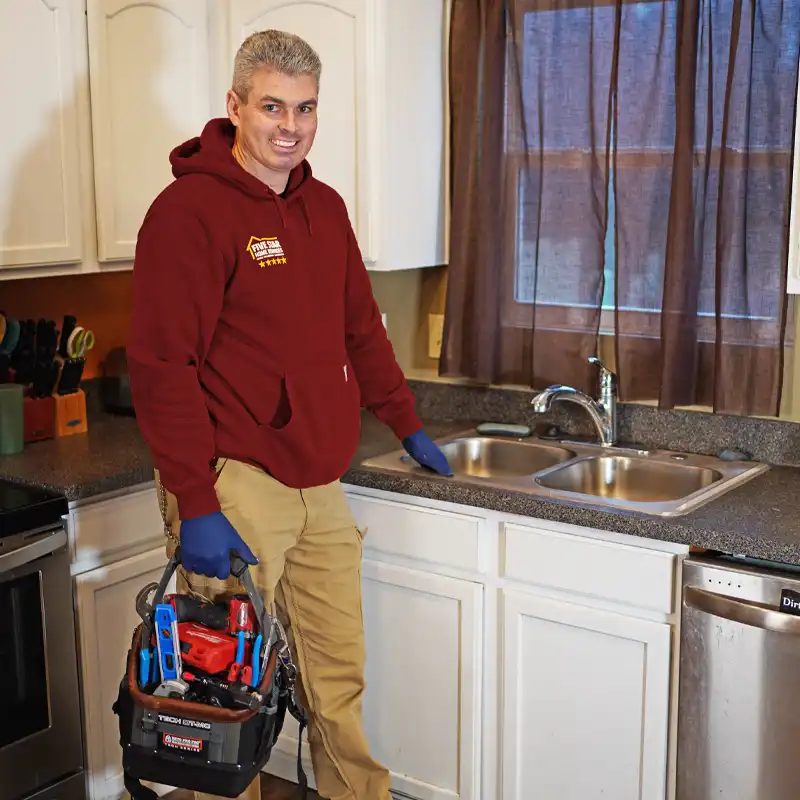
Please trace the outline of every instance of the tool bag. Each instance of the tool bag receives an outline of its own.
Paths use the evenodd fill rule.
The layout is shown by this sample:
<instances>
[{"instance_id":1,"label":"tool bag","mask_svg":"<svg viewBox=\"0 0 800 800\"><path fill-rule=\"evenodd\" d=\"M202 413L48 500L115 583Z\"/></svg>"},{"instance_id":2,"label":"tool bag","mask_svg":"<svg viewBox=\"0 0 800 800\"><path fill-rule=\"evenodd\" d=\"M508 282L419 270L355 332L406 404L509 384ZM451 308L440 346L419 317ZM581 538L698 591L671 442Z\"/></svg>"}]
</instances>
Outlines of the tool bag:
<instances>
[{"instance_id":1,"label":"tool bag","mask_svg":"<svg viewBox=\"0 0 800 800\"><path fill-rule=\"evenodd\" d=\"M288 711L299 722L297 769L300 798L306 796L308 783L301 764L302 733L307 723L307 716L295 697L296 673L282 626L275 617L267 614L262 598L255 589L247 566L237 555L232 558L232 574L241 581L255 610L256 622L265 643L266 665L257 687L253 687L251 706L244 708L226 708L167 695L155 695L140 688L137 668L141 646L149 647L154 620L143 614L143 621L134 631L125 674L120 683L118 697L112 708L119 718L120 741L123 752L124 785L133 800L157 800L157 793L142 785L142 780L194 791L233 798L243 792L269 760ZM162 602L167 585L180 561L179 546L169 562L154 595L151 608Z\"/></svg>"}]
</instances>

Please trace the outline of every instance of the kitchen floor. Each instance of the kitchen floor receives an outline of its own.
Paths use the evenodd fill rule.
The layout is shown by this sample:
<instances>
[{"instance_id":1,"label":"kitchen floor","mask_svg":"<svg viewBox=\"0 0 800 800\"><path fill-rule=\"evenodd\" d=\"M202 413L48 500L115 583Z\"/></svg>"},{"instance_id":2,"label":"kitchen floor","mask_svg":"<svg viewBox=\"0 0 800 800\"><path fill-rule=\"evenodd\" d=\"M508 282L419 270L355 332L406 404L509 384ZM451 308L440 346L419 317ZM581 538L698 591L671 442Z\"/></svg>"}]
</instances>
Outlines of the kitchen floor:
<instances>
[{"instance_id":1,"label":"kitchen floor","mask_svg":"<svg viewBox=\"0 0 800 800\"><path fill-rule=\"evenodd\" d=\"M281 779L261 773L261 800L296 800L298 787L295 784L284 781ZM194 793L190 791L180 790L176 790L163 797L162 800L194 800ZM307 796L309 800L319 800L319 796L316 792L309 790Z\"/></svg>"}]
</instances>

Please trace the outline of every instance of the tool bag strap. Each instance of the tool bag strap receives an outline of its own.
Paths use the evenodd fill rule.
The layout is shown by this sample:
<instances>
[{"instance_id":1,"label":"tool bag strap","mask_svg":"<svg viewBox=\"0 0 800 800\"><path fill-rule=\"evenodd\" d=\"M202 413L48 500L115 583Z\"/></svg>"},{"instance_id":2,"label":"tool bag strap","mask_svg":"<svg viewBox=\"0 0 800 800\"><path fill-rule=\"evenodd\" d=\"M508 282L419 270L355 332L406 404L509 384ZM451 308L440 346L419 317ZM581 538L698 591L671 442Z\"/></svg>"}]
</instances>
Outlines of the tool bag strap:
<instances>
[{"instance_id":1,"label":"tool bag strap","mask_svg":"<svg viewBox=\"0 0 800 800\"><path fill-rule=\"evenodd\" d=\"M241 582L254 609L261 634L267 634L267 613L263 599L256 589L246 562L234 551L231 556L231 574ZM181 561L180 556L181 550L179 544L175 549L166 567L153 597L152 603L153 609L158 604L162 603L167 586Z\"/></svg>"}]
</instances>

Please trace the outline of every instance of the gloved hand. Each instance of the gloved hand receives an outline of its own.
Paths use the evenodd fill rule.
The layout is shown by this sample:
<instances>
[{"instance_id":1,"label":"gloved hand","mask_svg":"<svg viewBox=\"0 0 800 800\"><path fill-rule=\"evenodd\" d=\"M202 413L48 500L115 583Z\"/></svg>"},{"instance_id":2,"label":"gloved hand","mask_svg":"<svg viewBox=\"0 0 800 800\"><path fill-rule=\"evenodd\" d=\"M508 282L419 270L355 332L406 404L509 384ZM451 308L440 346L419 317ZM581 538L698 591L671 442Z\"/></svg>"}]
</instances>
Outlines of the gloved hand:
<instances>
[{"instance_id":1,"label":"gloved hand","mask_svg":"<svg viewBox=\"0 0 800 800\"><path fill-rule=\"evenodd\" d=\"M419 430L402 441L404 448L420 465L445 476L453 476L453 471L441 449L435 444L423 430Z\"/></svg>"},{"instance_id":2,"label":"gloved hand","mask_svg":"<svg viewBox=\"0 0 800 800\"><path fill-rule=\"evenodd\" d=\"M231 550L235 551L250 566L257 564L258 560L244 541L221 511L181 521L179 540L181 551L180 561L184 569L197 574L224 579L230 575Z\"/></svg>"}]
</instances>

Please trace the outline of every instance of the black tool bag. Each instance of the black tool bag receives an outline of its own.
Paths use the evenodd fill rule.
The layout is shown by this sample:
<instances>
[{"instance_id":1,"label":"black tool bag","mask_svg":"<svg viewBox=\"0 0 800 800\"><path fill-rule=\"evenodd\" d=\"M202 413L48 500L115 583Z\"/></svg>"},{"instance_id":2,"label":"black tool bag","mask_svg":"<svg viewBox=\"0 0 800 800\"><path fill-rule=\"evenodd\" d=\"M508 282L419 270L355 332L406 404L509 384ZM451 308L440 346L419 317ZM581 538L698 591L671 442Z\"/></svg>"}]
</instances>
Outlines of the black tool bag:
<instances>
[{"instance_id":1,"label":"black tool bag","mask_svg":"<svg viewBox=\"0 0 800 800\"><path fill-rule=\"evenodd\" d=\"M138 679L138 655L145 636L148 646L153 620L145 620L135 629L125 671L113 709L119 718L120 739L123 750L124 783L133 800L156 800L156 793L141 784L142 780L210 794L234 798L244 791L268 761L282 728L287 710L296 718L300 726L297 767L300 798L307 795L307 781L301 765L302 733L308 718L295 697L296 672L283 631L277 620L267 614L263 601L255 589L246 564L234 557L231 571L243 584L254 607L258 626L269 651L267 664L258 686L253 689L251 706L247 708L226 708L176 697L150 694L141 688ZM152 608L162 601L168 583L181 559L179 547L168 564L154 596Z\"/></svg>"}]
</instances>

